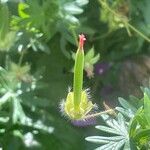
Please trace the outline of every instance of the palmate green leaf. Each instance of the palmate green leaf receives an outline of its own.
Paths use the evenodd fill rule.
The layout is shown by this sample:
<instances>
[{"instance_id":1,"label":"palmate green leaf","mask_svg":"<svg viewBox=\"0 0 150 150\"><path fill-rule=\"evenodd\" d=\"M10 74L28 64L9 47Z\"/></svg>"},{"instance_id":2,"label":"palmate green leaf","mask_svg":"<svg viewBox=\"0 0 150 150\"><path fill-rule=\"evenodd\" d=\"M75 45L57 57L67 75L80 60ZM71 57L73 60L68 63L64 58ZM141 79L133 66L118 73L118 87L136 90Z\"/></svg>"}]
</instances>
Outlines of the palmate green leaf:
<instances>
[{"instance_id":1,"label":"palmate green leaf","mask_svg":"<svg viewBox=\"0 0 150 150\"><path fill-rule=\"evenodd\" d=\"M131 109L131 111L136 112L138 110L136 108L127 101L124 99L120 97L118 98L119 102L123 108L127 109Z\"/></svg>"},{"instance_id":2,"label":"palmate green leaf","mask_svg":"<svg viewBox=\"0 0 150 150\"><path fill-rule=\"evenodd\" d=\"M66 0L67 1L59 1L59 4L62 8L62 12L60 12L64 15L68 14L71 15L77 15L82 13L83 12L83 8L82 7L87 4L88 4L89 0L84 0L80 1L82 0L78 0L72 1L74 0L70 1Z\"/></svg>"},{"instance_id":3,"label":"palmate green leaf","mask_svg":"<svg viewBox=\"0 0 150 150\"><path fill-rule=\"evenodd\" d=\"M120 104L121 104L122 107L116 107L116 111L117 110L122 113L122 114L130 119L133 118L137 110L138 109L131 104L131 103L124 99L120 97L118 99Z\"/></svg>"},{"instance_id":4,"label":"palmate green leaf","mask_svg":"<svg viewBox=\"0 0 150 150\"><path fill-rule=\"evenodd\" d=\"M49 101L48 100L40 99L33 93L27 97L26 98L28 99L23 99L23 94L26 94L23 88L25 86L26 88L25 87L26 91L29 88L33 90L32 93L36 88L36 86L32 88L33 83L36 85L36 81L37 81L39 77L37 77L39 73L36 74L36 80L31 81L32 83L26 83L19 81L20 83L18 87L16 83L14 87L11 86L12 78L16 78L17 68L18 67L11 63L13 62L9 62L12 66L7 68L8 70L3 69L5 68L0 67L0 77L1 81L5 83L6 81L6 86L0 82L1 88L5 89L5 91L1 92L0 103L0 136L4 137L8 135L7 131L9 127L13 131L8 131L11 133L15 132L17 130L22 133L22 131L26 130L33 131L37 131L38 133L42 133L50 134L53 132L54 128L49 125L45 125L45 121L44 123L43 119L44 114L42 117L40 116L43 109L49 105ZM33 109L31 108L37 108L37 113L36 115L40 118L42 118L41 120L36 118L35 120L33 113L33 112L31 118L27 117L29 116L29 111L33 111ZM21 70L22 74L26 74L26 72L29 72L30 68L26 67L23 67L24 71ZM28 88L24 85L28 84ZM19 129L15 129L18 127L19 125ZM1 140L4 142L7 140ZM24 104L28 103L28 105ZM5 112L4 114L3 116L3 112ZM27 110L29 110L28 111L24 111ZM5 111L6 108L6 113Z\"/></svg>"},{"instance_id":5,"label":"palmate green leaf","mask_svg":"<svg viewBox=\"0 0 150 150\"><path fill-rule=\"evenodd\" d=\"M122 108L123 107L116 107L116 110L123 114L125 117L132 118L134 117L134 114L131 110Z\"/></svg>"},{"instance_id":6,"label":"palmate green leaf","mask_svg":"<svg viewBox=\"0 0 150 150\"><path fill-rule=\"evenodd\" d=\"M102 117L107 125L119 132L119 135L128 136L128 133L127 128L128 128L126 124L126 122L122 114L120 112L117 116L117 120L111 118L107 115L102 115Z\"/></svg>"},{"instance_id":7,"label":"palmate green leaf","mask_svg":"<svg viewBox=\"0 0 150 150\"><path fill-rule=\"evenodd\" d=\"M101 144L106 144L114 141L115 142L122 140L124 138L121 136L114 136L110 137L98 136L94 136L90 137L87 137L86 140L94 143Z\"/></svg>"},{"instance_id":8,"label":"palmate green leaf","mask_svg":"<svg viewBox=\"0 0 150 150\"><path fill-rule=\"evenodd\" d=\"M96 150L117 150L121 148L124 144L124 140L119 141L118 143L114 142L111 142L102 146L95 149ZM130 150L129 148L128 150Z\"/></svg>"},{"instance_id":9,"label":"palmate green leaf","mask_svg":"<svg viewBox=\"0 0 150 150\"><path fill-rule=\"evenodd\" d=\"M85 57L85 64L93 65L99 60L100 56L100 54L98 54L95 56L94 57L95 51L93 46L86 54Z\"/></svg>"},{"instance_id":10,"label":"palmate green leaf","mask_svg":"<svg viewBox=\"0 0 150 150\"><path fill-rule=\"evenodd\" d=\"M94 47L93 47L86 53L85 57L85 61L88 61L86 62L90 61L90 59L94 57L95 51L94 52Z\"/></svg>"},{"instance_id":11,"label":"palmate green leaf","mask_svg":"<svg viewBox=\"0 0 150 150\"><path fill-rule=\"evenodd\" d=\"M111 118L107 115L102 115L102 119L103 118L105 122L108 126L102 126L100 125L96 126L96 129L98 129L104 132L105 132L110 135L109 137L105 136L93 136L85 138L86 140L95 143L100 144L102 145L95 150L118 150L123 149L125 150L125 147L129 147L129 149L127 150L130 150L130 147L128 146L130 142L129 141L128 127L127 123L124 118L122 114L119 113L117 116L117 119L113 119Z\"/></svg>"},{"instance_id":12,"label":"palmate green leaf","mask_svg":"<svg viewBox=\"0 0 150 150\"><path fill-rule=\"evenodd\" d=\"M130 95L129 97L129 101L128 101L132 106L136 108L136 112L142 105L143 107L143 99L135 97L136 96Z\"/></svg>"},{"instance_id":13,"label":"palmate green leaf","mask_svg":"<svg viewBox=\"0 0 150 150\"><path fill-rule=\"evenodd\" d=\"M119 136L120 132L116 131L116 129L105 126L99 125L95 127L95 128L108 133L114 134L118 134Z\"/></svg>"},{"instance_id":14,"label":"palmate green leaf","mask_svg":"<svg viewBox=\"0 0 150 150\"><path fill-rule=\"evenodd\" d=\"M61 34L65 32L64 30L67 30L68 32L68 28L71 24L77 26L79 25L79 21L77 17L74 15L78 15L82 13L83 12L83 8L82 7L88 3L88 0L83 0L82 3L80 1L76 1L70 0L72 1L64 0L66 1L58 0L50 0L52 1L46 0L47 1L33 0L31 1L27 0L26 3L19 3L18 11L21 18L19 24L21 23L23 25L29 27L35 27L43 33L49 39L53 37L57 32L61 32ZM62 33L61 30L62 26L64 27Z\"/></svg>"},{"instance_id":15,"label":"palmate green leaf","mask_svg":"<svg viewBox=\"0 0 150 150\"><path fill-rule=\"evenodd\" d=\"M94 65L96 63L97 63L100 58L100 54L98 54L90 60L90 63Z\"/></svg>"},{"instance_id":16,"label":"palmate green leaf","mask_svg":"<svg viewBox=\"0 0 150 150\"><path fill-rule=\"evenodd\" d=\"M18 12L21 18L19 23L21 26L34 27L44 33L47 37L51 37L52 36L54 31L56 30L56 26L54 25L58 18L57 18L59 14L58 13L58 6L57 1L51 0L53 1L45 1L41 3L40 2L39 0L35 0L29 1L29 0L25 3L19 3Z\"/></svg>"},{"instance_id":17,"label":"palmate green leaf","mask_svg":"<svg viewBox=\"0 0 150 150\"><path fill-rule=\"evenodd\" d=\"M18 39L14 47L13 48L18 50L20 53L20 51L32 48L33 51L38 52L39 50L48 54L50 54L50 50L46 43L44 43L42 37L43 39L43 34L38 31L34 26L32 29L33 30L23 30L17 34L17 37Z\"/></svg>"}]
</instances>

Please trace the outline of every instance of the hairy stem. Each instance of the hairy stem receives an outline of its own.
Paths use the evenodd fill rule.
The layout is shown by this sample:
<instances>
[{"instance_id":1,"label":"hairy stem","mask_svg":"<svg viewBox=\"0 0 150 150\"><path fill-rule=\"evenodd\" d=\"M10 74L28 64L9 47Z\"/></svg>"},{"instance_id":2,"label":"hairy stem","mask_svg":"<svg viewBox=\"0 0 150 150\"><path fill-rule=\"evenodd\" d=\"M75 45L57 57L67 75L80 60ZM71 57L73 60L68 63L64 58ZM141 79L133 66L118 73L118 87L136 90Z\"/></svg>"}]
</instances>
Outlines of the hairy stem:
<instances>
[{"instance_id":1,"label":"hairy stem","mask_svg":"<svg viewBox=\"0 0 150 150\"><path fill-rule=\"evenodd\" d=\"M89 119L94 117L101 116L103 114L110 113L115 114L115 113L114 109L111 109L97 113L89 115L88 115L84 118L82 119Z\"/></svg>"}]
</instances>

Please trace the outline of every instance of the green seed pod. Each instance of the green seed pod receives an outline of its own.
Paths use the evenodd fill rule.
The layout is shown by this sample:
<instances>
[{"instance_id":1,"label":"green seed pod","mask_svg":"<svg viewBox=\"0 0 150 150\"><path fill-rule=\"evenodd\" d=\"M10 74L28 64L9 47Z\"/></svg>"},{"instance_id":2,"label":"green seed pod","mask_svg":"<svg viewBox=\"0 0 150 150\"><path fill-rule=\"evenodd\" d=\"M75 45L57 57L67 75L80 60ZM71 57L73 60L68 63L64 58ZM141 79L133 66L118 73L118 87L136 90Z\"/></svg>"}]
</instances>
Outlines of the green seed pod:
<instances>
[{"instance_id":1,"label":"green seed pod","mask_svg":"<svg viewBox=\"0 0 150 150\"><path fill-rule=\"evenodd\" d=\"M74 95L73 93L74 97L74 106L76 110L77 110L80 104L81 97L82 87L83 81L83 77L84 61L84 52L83 47L85 39L84 35L80 35L79 47L76 53L75 61L74 74L74 81L73 85L74 83L73 87Z\"/></svg>"},{"instance_id":2,"label":"green seed pod","mask_svg":"<svg viewBox=\"0 0 150 150\"><path fill-rule=\"evenodd\" d=\"M84 60L84 52L83 47L85 39L86 40L83 34L81 35L79 35L80 40L79 41L79 45L78 49L76 53L75 61L74 74L73 91L74 92L69 92L67 97L66 101L63 106L64 107L63 109L66 115L71 119L76 120L80 120L84 118L85 118L86 115L93 109L95 105L93 105L91 101L89 101L88 95L86 91L82 89L83 79Z\"/></svg>"}]
</instances>

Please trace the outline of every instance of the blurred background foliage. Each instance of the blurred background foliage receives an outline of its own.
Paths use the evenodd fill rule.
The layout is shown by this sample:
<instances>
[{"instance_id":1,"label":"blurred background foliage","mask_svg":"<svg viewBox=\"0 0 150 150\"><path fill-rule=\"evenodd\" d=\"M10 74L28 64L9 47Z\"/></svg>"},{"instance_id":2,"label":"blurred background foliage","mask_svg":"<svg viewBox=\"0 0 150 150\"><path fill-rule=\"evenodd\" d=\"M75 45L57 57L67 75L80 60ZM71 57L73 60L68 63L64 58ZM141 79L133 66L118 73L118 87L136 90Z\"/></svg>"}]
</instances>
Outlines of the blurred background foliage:
<instances>
[{"instance_id":1,"label":"blurred background foliage","mask_svg":"<svg viewBox=\"0 0 150 150\"><path fill-rule=\"evenodd\" d=\"M140 86L149 86L150 62L149 54L150 52L150 41L149 37L150 33L150 0L141 0L1 0L0 3L0 93L0 147L7 150L40 149L44 150L54 149L52 150L64 150L92 149L92 145L83 139L88 135L94 134L93 128L89 126L84 128L73 126L70 121L61 115L59 108L59 104L61 100L66 98L68 86L72 86L72 70L74 61L73 56L78 44L78 34L83 33L87 36L87 40L85 47L86 59L85 63L84 86L86 88L90 87L93 101L97 103L100 109L102 109L104 100L106 104L104 106L114 107L117 104L116 97L121 96L125 96L132 94L140 97L142 94L139 89ZM97 118L97 124L100 124L101 120Z\"/></svg>"}]
</instances>

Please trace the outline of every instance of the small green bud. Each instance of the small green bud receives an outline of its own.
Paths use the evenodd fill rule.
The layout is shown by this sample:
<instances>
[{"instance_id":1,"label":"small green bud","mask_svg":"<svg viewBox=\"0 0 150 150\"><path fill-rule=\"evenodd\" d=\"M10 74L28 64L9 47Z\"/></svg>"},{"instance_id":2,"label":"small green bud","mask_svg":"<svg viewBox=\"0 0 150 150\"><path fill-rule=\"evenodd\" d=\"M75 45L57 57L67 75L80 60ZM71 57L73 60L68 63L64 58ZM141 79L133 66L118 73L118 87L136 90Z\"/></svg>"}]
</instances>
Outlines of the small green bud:
<instances>
[{"instance_id":1,"label":"small green bud","mask_svg":"<svg viewBox=\"0 0 150 150\"><path fill-rule=\"evenodd\" d=\"M95 55L95 51L93 46L86 54L85 57L84 65L84 69L86 72L88 77L91 78L94 76L94 66L98 61L100 58L100 54Z\"/></svg>"}]
</instances>

